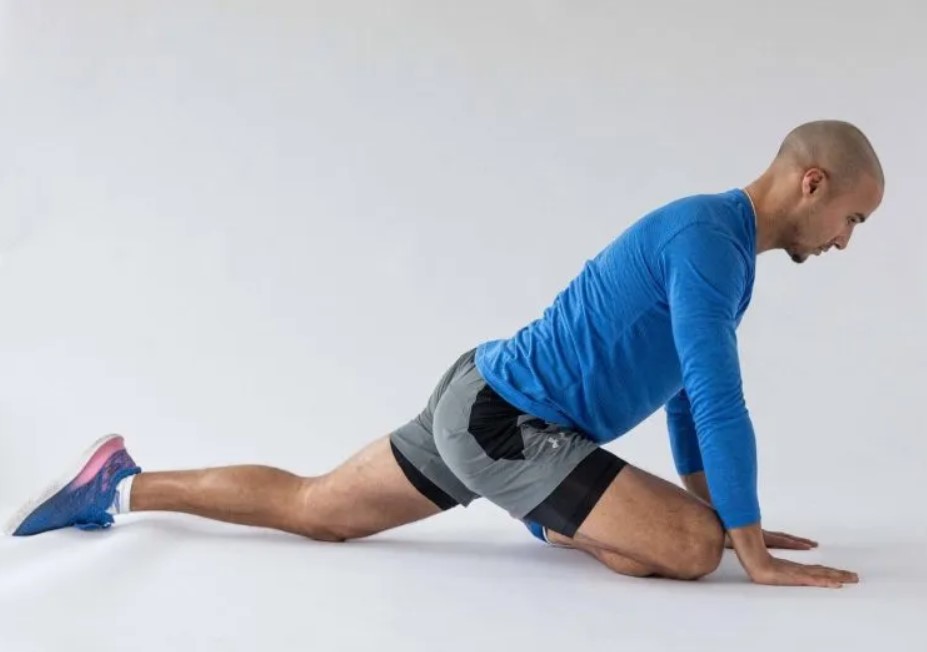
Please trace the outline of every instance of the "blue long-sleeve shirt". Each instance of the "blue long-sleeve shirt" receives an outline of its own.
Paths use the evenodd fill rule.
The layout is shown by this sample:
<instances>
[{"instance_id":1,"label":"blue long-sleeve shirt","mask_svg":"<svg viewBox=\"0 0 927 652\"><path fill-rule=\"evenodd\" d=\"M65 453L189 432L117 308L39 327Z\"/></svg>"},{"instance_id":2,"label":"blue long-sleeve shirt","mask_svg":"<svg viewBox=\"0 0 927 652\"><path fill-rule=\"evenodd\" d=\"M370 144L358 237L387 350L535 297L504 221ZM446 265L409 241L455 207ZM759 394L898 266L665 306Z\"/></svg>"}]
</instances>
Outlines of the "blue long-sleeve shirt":
<instances>
[{"instance_id":1,"label":"blue long-sleeve shirt","mask_svg":"<svg viewBox=\"0 0 927 652\"><path fill-rule=\"evenodd\" d=\"M750 200L741 189L680 198L641 217L585 265L542 315L509 338L482 343L476 350L476 365L488 384L512 405L545 420L575 428L600 444L620 437L664 406L676 468L683 475L704 469L714 505L726 527L734 528L760 521L756 482L756 451L754 433L743 395L736 331L752 297L756 257L756 224Z\"/></svg>"}]
</instances>

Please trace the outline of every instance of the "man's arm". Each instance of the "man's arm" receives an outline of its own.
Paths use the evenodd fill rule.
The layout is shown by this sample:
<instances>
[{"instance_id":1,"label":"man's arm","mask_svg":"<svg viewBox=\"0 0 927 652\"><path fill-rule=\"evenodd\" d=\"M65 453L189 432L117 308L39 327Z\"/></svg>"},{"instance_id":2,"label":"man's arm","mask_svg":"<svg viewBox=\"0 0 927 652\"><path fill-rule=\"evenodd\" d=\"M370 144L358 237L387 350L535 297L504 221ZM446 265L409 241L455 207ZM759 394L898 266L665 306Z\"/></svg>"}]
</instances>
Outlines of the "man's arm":
<instances>
[{"instance_id":1,"label":"man's arm","mask_svg":"<svg viewBox=\"0 0 927 652\"><path fill-rule=\"evenodd\" d=\"M683 388L667 402L664 409L672 454L677 472L685 488L691 493L707 504L712 505L699 446L698 438L689 400Z\"/></svg>"},{"instance_id":2,"label":"man's arm","mask_svg":"<svg viewBox=\"0 0 927 652\"><path fill-rule=\"evenodd\" d=\"M694 421L692 417L689 400L683 388L665 404L666 421L671 450L677 472L685 488L691 493L710 505L711 501L706 480Z\"/></svg>"},{"instance_id":3,"label":"man's arm","mask_svg":"<svg viewBox=\"0 0 927 652\"><path fill-rule=\"evenodd\" d=\"M683 476L701 471L704 467L699 448L695 426L691 413L688 397L683 388L665 404L666 422L672 454L678 475Z\"/></svg>"},{"instance_id":4,"label":"man's arm","mask_svg":"<svg viewBox=\"0 0 927 652\"><path fill-rule=\"evenodd\" d=\"M759 524L761 518L756 485L756 452L753 428L745 405L735 331L738 308L746 290L748 266L745 256L727 234L706 225L692 225L680 232L665 247L661 259L673 334L681 369L683 388L668 416L679 413L687 400L702 468L684 461L694 459L690 449L691 437L673 437L683 463L681 470L683 475L704 469L713 504L727 529ZM684 434L689 429L684 426L677 431Z\"/></svg>"},{"instance_id":5,"label":"man's arm","mask_svg":"<svg viewBox=\"0 0 927 652\"><path fill-rule=\"evenodd\" d=\"M673 237L662 253L661 262L677 351L680 360L684 390L689 402L708 492L745 571L756 583L838 585L840 577L849 577L842 571L803 566L772 557L767 551L760 523L761 516L757 492L757 469L755 435L744 401L736 336L737 311L746 289L748 267L745 252L726 234L708 225L692 225Z\"/></svg>"},{"instance_id":6,"label":"man's arm","mask_svg":"<svg viewBox=\"0 0 927 652\"><path fill-rule=\"evenodd\" d=\"M677 456L675 452L685 450L684 446L674 442L673 450L682 483L686 490L710 506L712 505L710 493L704 471L689 471L692 467L686 465L686 458ZM808 550L818 546L816 541L782 532L768 531L764 529L762 533L766 548L772 548L798 550ZM677 437L683 434L689 435L697 450L697 439L692 424L691 431L685 427L680 427L678 421L671 428L671 441L676 442ZM733 547L730 535L725 533L725 546L729 548ZM681 420L684 415L677 415L677 419ZM691 424L691 415L688 420Z\"/></svg>"},{"instance_id":7,"label":"man's arm","mask_svg":"<svg viewBox=\"0 0 927 652\"><path fill-rule=\"evenodd\" d=\"M691 493L707 504L712 505L699 447L698 438L687 395L683 388L665 404L666 420L672 454L677 472L684 487Z\"/></svg>"},{"instance_id":8,"label":"man's arm","mask_svg":"<svg viewBox=\"0 0 927 652\"><path fill-rule=\"evenodd\" d=\"M691 493L711 506L712 503L704 471L697 472L681 476L684 487Z\"/></svg>"}]
</instances>

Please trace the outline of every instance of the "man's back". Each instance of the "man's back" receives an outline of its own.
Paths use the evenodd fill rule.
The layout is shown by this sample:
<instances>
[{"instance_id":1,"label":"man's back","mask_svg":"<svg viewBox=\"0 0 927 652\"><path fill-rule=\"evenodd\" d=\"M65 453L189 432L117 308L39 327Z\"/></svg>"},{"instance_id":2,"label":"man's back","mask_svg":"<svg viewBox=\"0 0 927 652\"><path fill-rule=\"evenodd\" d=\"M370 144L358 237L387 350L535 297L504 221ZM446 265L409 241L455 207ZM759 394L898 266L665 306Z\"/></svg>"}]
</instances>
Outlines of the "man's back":
<instances>
[{"instance_id":1,"label":"man's back","mask_svg":"<svg viewBox=\"0 0 927 652\"><path fill-rule=\"evenodd\" d=\"M693 196L676 200L643 216L584 266L583 270L556 298L543 315L508 339L488 342L478 347L476 361L482 375L501 396L517 407L552 422L577 427L597 442L609 441L624 434L680 392L683 381L676 340L689 334L675 332L670 310L671 266L684 271L692 252L713 267L712 271L732 281L723 288L713 288L709 279L702 289L736 295L733 319L738 324L751 298L755 266L755 220L749 197L740 189L718 194ZM680 273L698 275L702 270L692 269Z\"/></svg>"}]
</instances>

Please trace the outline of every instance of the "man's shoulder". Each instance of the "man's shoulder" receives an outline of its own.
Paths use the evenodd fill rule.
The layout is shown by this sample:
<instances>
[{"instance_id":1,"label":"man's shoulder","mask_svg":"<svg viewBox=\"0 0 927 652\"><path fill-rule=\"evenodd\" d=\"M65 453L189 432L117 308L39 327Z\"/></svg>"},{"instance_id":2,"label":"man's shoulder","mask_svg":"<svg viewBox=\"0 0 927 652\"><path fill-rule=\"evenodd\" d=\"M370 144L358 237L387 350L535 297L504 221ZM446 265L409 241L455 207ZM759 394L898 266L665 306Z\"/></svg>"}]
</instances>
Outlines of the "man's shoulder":
<instances>
[{"instance_id":1,"label":"man's shoulder","mask_svg":"<svg viewBox=\"0 0 927 652\"><path fill-rule=\"evenodd\" d=\"M703 239L709 241L726 240L748 249L753 227L749 199L741 189L733 189L724 192L695 194L680 197L669 202L647 214L640 220L642 228L652 231L658 236L652 244L659 249L680 236L696 241Z\"/></svg>"},{"instance_id":2,"label":"man's shoulder","mask_svg":"<svg viewBox=\"0 0 927 652\"><path fill-rule=\"evenodd\" d=\"M661 217L670 219L681 226L693 223L710 223L729 218L732 212L738 212L745 197L742 191L734 189L723 192L692 194L676 198L651 211L646 217Z\"/></svg>"},{"instance_id":3,"label":"man's shoulder","mask_svg":"<svg viewBox=\"0 0 927 652\"><path fill-rule=\"evenodd\" d=\"M745 259L749 258L751 234L748 199L742 191L734 189L726 192L693 194L676 198L642 216L614 240L599 255L607 264L623 266L632 260L658 266L669 248L678 256L690 256L692 249L701 249L703 254L708 255L716 248L737 250Z\"/></svg>"}]
</instances>

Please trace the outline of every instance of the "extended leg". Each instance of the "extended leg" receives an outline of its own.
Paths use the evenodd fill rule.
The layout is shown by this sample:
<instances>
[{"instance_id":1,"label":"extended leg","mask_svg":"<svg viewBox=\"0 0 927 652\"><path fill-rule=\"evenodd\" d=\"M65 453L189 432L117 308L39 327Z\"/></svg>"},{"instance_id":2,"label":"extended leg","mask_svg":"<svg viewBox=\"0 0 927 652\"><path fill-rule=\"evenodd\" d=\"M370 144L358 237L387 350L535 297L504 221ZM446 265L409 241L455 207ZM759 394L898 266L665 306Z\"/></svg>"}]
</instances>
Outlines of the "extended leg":
<instances>
[{"instance_id":1,"label":"extended leg","mask_svg":"<svg viewBox=\"0 0 927 652\"><path fill-rule=\"evenodd\" d=\"M143 473L135 478L131 496L131 511L163 511L180 512L233 523L277 529L320 540L335 541L363 537L436 514L442 510L415 488L403 473L392 452L388 437L382 437L368 445L330 473L315 477L301 477L282 470L265 466L235 466L198 470Z\"/></svg>"},{"instance_id":2,"label":"extended leg","mask_svg":"<svg viewBox=\"0 0 927 652\"><path fill-rule=\"evenodd\" d=\"M243 465L195 470L143 473L125 449L122 436L110 434L94 443L68 472L20 507L3 529L20 537L72 526L88 529L108 528L113 522L113 514L125 512L127 495L130 510L179 512L232 523L278 529L321 540L336 541L366 536L421 519L477 498L441 463L431 430L433 411L454 375L475 355L472 350L464 354L444 373L423 411L391 434L372 442L333 471L317 477L302 477L277 468L259 465Z\"/></svg>"}]
</instances>

